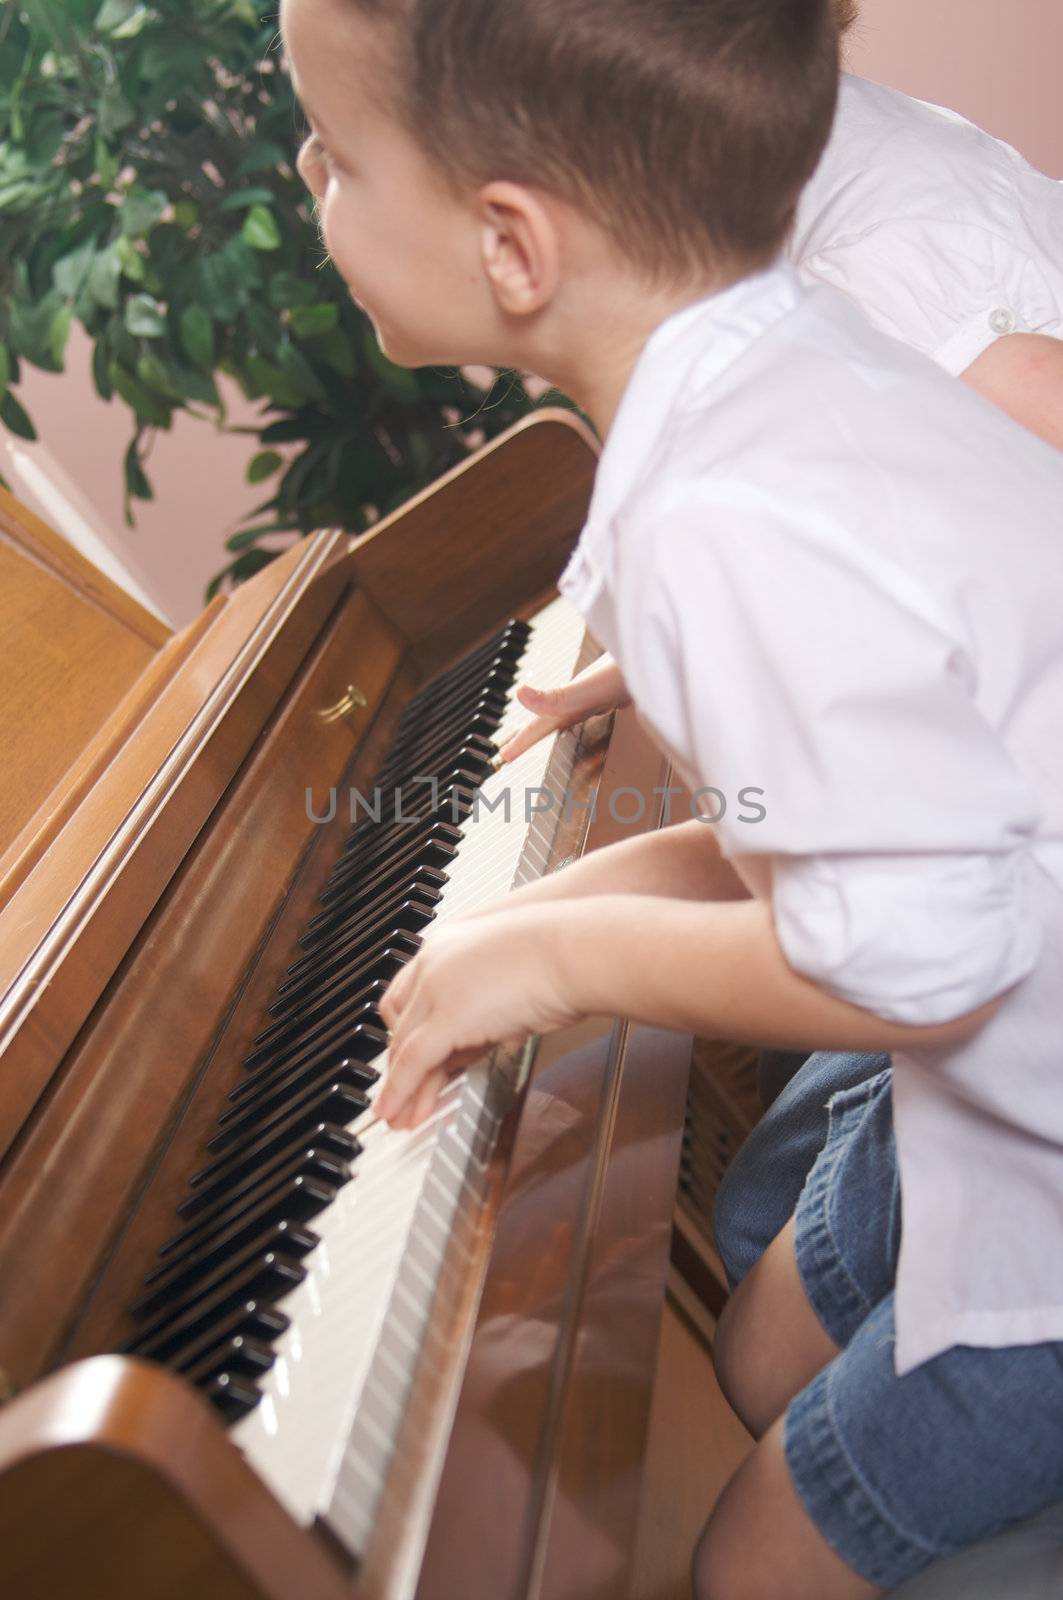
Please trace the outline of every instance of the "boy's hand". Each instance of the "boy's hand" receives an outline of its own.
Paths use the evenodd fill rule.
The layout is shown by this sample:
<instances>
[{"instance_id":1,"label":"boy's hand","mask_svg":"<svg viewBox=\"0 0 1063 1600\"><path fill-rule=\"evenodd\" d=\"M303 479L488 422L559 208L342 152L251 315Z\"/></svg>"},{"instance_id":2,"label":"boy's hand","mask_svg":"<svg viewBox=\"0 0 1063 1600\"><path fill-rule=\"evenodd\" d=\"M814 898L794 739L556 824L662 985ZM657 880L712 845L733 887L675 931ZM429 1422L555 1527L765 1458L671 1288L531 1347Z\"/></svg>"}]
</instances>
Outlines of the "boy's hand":
<instances>
[{"instance_id":1,"label":"boy's hand","mask_svg":"<svg viewBox=\"0 0 1063 1600\"><path fill-rule=\"evenodd\" d=\"M556 927L565 907L547 906L497 911L434 928L415 958L393 979L380 1004L380 1013L391 1035L387 1076L376 1102L376 1113L394 1128L414 1128L427 1118L449 1077L494 1044L546 1033L578 1020L579 1014L566 991Z\"/></svg>"},{"instance_id":2,"label":"boy's hand","mask_svg":"<svg viewBox=\"0 0 1063 1600\"><path fill-rule=\"evenodd\" d=\"M630 699L618 667L610 656L604 655L563 687L544 691L524 684L517 690L517 698L524 707L535 714L530 722L499 749L498 764L511 762L546 736L574 725L590 716L612 710L628 704Z\"/></svg>"}]
</instances>

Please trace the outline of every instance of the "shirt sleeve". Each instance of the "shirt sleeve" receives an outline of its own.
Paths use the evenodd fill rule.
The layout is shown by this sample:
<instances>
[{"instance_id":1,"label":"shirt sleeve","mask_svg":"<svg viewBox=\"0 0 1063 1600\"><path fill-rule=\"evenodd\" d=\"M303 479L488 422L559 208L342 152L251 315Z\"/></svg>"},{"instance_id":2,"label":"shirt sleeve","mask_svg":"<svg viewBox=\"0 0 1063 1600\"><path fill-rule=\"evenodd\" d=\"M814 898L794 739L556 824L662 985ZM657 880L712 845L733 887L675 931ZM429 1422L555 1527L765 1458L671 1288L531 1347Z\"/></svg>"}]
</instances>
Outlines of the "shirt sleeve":
<instances>
[{"instance_id":1,"label":"shirt sleeve","mask_svg":"<svg viewBox=\"0 0 1063 1600\"><path fill-rule=\"evenodd\" d=\"M813 250L797 263L805 282L826 283L844 292L880 330L927 355L952 375L959 375L998 338L1014 332L1059 332L1060 307L1041 267L1029 252L988 227L938 216L924 218L916 215L889 219L863 231L849 234Z\"/></svg>"},{"instance_id":2,"label":"shirt sleeve","mask_svg":"<svg viewBox=\"0 0 1063 1600\"><path fill-rule=\"evenodd\" d=\"M1040 813L1036 798L977 704L977 672L962 639L912 576L844 531L736 494L693 504L688 500L624 537L617 589L618 650L632 697L667 747L715 794L710 799L724 855L770 856L774 923L785 955L795 969L840 998L902 1023L929 1024L959 1016L1003 992L1033 968L1041 938L1028 846Z\"/></svg>"}]
</instances>

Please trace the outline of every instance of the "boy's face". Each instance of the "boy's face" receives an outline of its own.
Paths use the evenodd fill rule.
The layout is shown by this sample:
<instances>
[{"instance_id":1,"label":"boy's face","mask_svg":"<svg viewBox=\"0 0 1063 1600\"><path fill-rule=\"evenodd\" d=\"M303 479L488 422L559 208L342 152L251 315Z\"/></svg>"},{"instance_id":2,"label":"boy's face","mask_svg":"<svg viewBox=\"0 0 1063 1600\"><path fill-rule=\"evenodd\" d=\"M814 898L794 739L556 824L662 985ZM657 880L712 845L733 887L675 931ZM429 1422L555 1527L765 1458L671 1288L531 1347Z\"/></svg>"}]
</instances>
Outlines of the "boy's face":
<instances>
[{"instance_id":1,"label":"boy's face","mask_svg":"<svg viewBox=\"0 0 1063 1600\"><path fill-rule=\"evenodd\" d=\"M409 367L488 360L483 348L485 305L479 262L477 220L471 207L464 207L447 189L397 120L379 110L384 39L343 0L282 0L282 33L295 87L313 131L299 155L299 172L317 199L325 244L356 301L371 319L381 348L393 361Z\"/></svg>"}]
</instances>

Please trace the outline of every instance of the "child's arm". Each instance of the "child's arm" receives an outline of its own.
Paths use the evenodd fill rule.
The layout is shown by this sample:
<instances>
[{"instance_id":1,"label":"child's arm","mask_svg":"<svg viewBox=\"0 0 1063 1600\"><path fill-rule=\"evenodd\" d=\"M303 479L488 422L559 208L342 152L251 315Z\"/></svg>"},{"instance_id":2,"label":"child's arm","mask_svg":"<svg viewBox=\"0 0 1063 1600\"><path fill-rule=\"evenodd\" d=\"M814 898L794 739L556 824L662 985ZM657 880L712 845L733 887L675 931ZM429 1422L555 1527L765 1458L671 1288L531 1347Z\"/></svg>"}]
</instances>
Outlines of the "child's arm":
<instances>
[{"instance_id":1,"label":"child's arm","mask_svg":"<svg viewBox=\"0 0 1063 1600\"><path fill-rule=\"evenodd\" d=\"M748 890L730 862L723 857L711 825L690 820L591 852L572 865L541 878L468 915L482 917L509 910L605 895L652 895L668 899L737 900L747 898Z\"/></svg>"},{"instance_id":2,"label":"child's arm","mask_svg":"<svg viewBox=\"0 0 1063 1600\"><path fill-rule=\"evenodd\" d=\"M412 963L394 980L379 1009L392 1034L387 1081L377 1103L378 1112L395 1126L415 1126L429 1114L453 1064L465 1061L492 1043L551 1031L588 1015L615 1015L715 1037L792 1047L880 1051L950 1043L981 1027L997 1010L997 999L962 1017L927 1027L893 1023L829 994L789 966L776 939L770 904L763 900L710 904L645 896L617 895L508 909L439 927Z\"/></svg>"},{"instance_id":3,"label":"child's arm","mask_svg":"<svg viewBox=\"0 0 1063 1600\"><path fill-rule=\"evenodd\" d=\"M529 685L522 685L517 692L520 703L534 714L531 721L499 749L500 763L511 762L546 736L572 726L593 715L613 710L628 704L630 699L618 667L609 655L603 655L567 684L557 689L541 690Z\"/></svg>"},{"instance_id":4,"label":"child's arm","mask_svg":"<svg viewBox=\"0 0 1063 1600\"><path fill-rule=\"evenodd\" d=\"M983 352L962 375L963 380L996 404L1014 419L1059 449L1063 450L1063 340L1038 334L1016 333L999 339Z\"/></svg>"}]
</instances>

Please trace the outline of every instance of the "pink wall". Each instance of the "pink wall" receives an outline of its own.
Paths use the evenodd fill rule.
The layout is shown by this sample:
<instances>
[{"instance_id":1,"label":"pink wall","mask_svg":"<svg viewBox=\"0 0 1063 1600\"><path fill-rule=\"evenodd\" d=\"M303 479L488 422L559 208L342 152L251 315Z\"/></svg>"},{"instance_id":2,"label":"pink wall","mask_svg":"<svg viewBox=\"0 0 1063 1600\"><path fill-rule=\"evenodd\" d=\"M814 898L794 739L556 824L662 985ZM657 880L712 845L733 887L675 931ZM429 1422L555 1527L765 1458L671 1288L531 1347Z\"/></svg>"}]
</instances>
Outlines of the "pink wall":
<instances>
[{"instance_id":1,"label":"pink wall","mask_svg":"<svg viewBox=\"0 0 1063 1600\"><path fill-rule=\"evenodd\" d=\"M181 625L197 612L207 579L225 563L224 538L262 495L243 480L250 449L247 439L219 437L210 425L185 417L155 442L151 470L159 499L137 511L138 528L126 531L120 516L120 471L129 418L123 407L101 403L92 390L85 342L73 341L69 371L60 378L30 370L21 388L47 446L74 477L97 510L101 532L118 552L128 551L146 586L172 621ZM1027 157L1054 175L1063 176L1063 94L1059 91L1063 56L1063 0L864 0L849 51L852 69L922 97L950 105L1016 145ZM250 408L235 398L236 420L249 420Z\"/></svg>"},{"instance_id":2,"label":"pink wall","mask_svg":"<svg viewBox=\"0 0 1063 1600\"><path fill-rule=\"evenodd\" d=\"M1063 3L1059 0L860 0L860 13L849 44L849 60L853 71L925 99L949 106L1014 145L1032 162L1051 175L1063 178Z\"/></svg>"}]
</instances>

